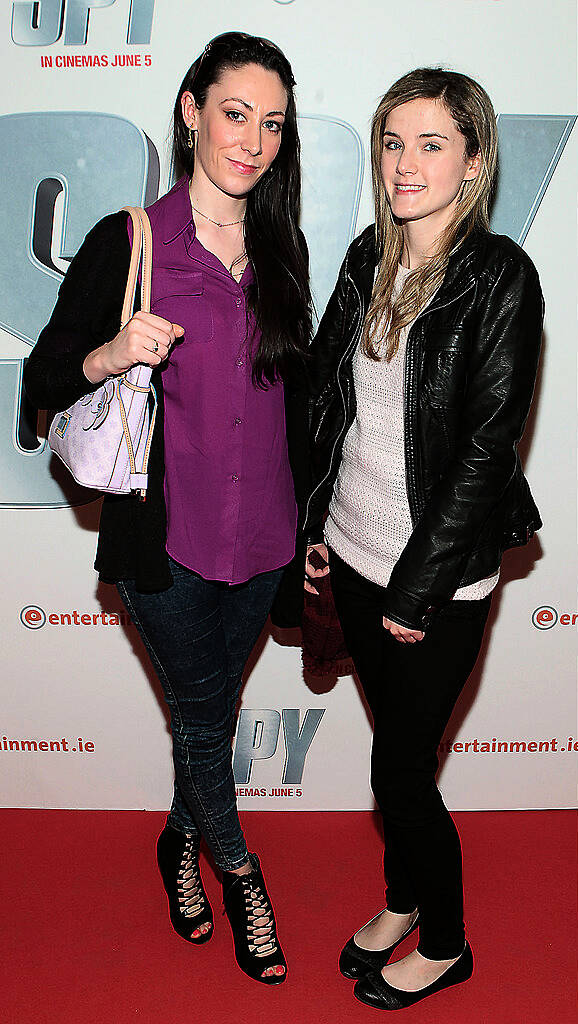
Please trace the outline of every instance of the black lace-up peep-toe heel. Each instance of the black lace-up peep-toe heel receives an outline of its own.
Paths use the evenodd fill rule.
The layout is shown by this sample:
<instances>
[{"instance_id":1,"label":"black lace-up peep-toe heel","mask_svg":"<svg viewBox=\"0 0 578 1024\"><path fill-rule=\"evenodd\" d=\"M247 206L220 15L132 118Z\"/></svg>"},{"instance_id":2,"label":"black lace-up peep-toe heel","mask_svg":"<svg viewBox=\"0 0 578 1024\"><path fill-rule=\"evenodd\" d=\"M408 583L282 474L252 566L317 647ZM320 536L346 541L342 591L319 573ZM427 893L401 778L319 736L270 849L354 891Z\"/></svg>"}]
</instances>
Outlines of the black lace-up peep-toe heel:
<instances>
[{"instance_id":1,"label":"black lace-up peep-toe heel","mask_svg":"<svg viewBox=\"0 0 578 1024\"><path fill-rule=\"evenodd\" d=\"M234 942L236 959L239 966L249 977L264 984L273 985L283 983L287 975L287 964L277 937L274 913L264 880L257 855L249 854L252 872L242 875L223 871L223 898L225 910L231 926ZM276 968L281 972L262 976L268 968Z\"/></svg>"},{"instance_id":2,"label":"black lace-up peep-toe heel","mask_svg":"<svg viewBox=\"0 0 578 1024\"><path fill-rule=\"evenodd\" d=\"M213 912L202 883L199 867L199 843L197 837L190 837L167 824L157 840L157 860L169 903L170 918L175 931L183 938L191 943L200 945L208 941L213 933ZM210 924L209 930L194 937L192 933L204 924Z\"/></svg>"}]
</instances>

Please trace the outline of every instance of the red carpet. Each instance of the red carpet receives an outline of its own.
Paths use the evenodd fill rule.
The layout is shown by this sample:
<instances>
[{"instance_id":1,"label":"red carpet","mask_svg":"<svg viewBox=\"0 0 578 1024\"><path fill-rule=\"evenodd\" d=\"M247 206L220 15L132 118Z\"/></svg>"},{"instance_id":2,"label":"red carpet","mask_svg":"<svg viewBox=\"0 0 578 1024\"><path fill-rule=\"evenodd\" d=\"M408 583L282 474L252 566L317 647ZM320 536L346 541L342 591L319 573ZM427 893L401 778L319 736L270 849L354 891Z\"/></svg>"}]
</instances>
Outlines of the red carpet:
<instances>
[{"instance_id":1,"label":"red carpet","mask_svg":"<svg viewBox=\"0 0 578 1024\"><path fill-rule=\"evenodd\" d=\"M205 865L204 878L216 911L216 934L207 945L194 949L170 929L164 895L154 860L154 843L165 816L146 812L83 812L0 810L3 841L2 973L1 1020L21 1024L158 1022L162 1024L351 1024L379 1019L379 1013L352 998L352 985L336 972L337 955L346 937L381 907L380 848L374 817L368 813L248 813L243 817L250 848L258 849L275 906L289 965L288 983L278 988L266 988L248 980L234 964L228 923L219 912L219 887L214 873ZM398 1016L410 1024L570 1024L575 1022L576 819L572 811L463 813L456 815L464 846L468 931L477 962L473 980L435 996Z\"/></svg>"}]
</instances>

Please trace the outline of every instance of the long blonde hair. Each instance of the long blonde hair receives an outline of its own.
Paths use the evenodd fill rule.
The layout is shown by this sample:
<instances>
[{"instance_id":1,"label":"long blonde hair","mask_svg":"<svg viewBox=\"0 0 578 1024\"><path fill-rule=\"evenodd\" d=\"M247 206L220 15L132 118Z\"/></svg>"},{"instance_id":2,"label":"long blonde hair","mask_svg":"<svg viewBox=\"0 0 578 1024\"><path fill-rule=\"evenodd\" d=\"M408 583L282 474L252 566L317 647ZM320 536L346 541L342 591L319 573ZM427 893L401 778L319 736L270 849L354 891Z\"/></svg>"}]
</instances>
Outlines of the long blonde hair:
<instances>
[{"instance_id":1,"label":"long blonde hair","mask_svg":"<svg viewBox=\"0 0 578 1024\"><path fill-rule=\"evenodd\" d=\"M376 218L375 228L378 269L370 305L364 325L362 349L369 358L391 360L398 349L402 330L415 319L421 309L442 282L450 257L476 227L489 230L489 208L497 170L497 129L495 113L488 95L478 83L465 75L438 68L425 68L412 71L400 78L384 95L373 117L371 137L372 176ZM480 155L480 167L477 177L464 183L452 218L438 240L435 254L406 278L401 293L393 300L393 290L404 245L402 227L393 216L382 177L381 166L383 141L386 119L391 111L402 104L418 98L438 99L447 108L464 140L466 159ZM389 324L384 343L380 344L379 330L382 324Z\"/></svg>"}]
</instances>

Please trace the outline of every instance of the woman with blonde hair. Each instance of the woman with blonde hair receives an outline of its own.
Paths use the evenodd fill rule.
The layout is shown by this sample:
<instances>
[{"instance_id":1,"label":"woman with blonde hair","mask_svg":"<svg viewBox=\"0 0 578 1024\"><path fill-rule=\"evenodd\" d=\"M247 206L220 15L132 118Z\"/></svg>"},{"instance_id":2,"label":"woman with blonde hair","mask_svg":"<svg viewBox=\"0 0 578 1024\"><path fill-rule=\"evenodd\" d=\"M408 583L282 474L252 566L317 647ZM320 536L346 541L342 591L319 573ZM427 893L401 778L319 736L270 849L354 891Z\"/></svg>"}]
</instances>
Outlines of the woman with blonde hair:
<instances>
[{"instance_id":1,"label":"woman with blonde hair","mask_svg":"<svg viewBox=\"0 0 578 1024\"><path fill-rule=\"evenodd\" d=\"M329 573L340 622L374 719L371 784L384 821L386 908L351 937L340 956L340 972L356 981L354 993L363 1002L385 1009L400 1009L471 976L474 961L464 928L461 851L458 833L436 785L437 748L457 699L478 656L504 549L526 543L541 523L516 452L531 404L540 348L544 304L536 271L528 256L509 238L490 233L488 211L497 168L497 129L491 101L480 85L464 75L439 69L417 69L400 78L385 94L373 118L371 149L376 222L351 243L312 349L314 396L311 431L314 483L307 507L308 554L305 587L314 594L316 577ZM401 939L419 926L417 949L392 964L387 963Z\"/></svg>"}]
</instances>

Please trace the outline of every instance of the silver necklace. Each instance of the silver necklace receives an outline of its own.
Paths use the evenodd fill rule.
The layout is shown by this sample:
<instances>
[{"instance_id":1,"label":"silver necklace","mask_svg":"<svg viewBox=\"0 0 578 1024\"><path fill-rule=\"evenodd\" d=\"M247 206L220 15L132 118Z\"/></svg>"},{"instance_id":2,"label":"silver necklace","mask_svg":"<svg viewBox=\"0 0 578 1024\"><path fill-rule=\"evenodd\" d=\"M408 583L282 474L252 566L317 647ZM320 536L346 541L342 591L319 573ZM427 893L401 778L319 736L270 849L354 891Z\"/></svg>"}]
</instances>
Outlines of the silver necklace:
<instances>
[{"instance_id":1,"label":"silver necklace","mask_svg":"<svg viewBox=\"0 0 578 1024\"><path fill-rule=\"evenodd\" d=\"M213 219L199 210L193 205L191 200L191 206L194 211L219 228L221 228L238 225L244 223L245 218L244 217L240 220L232 221L234 222L222 223L217 221Z\"/></svg>"},{"instance_id":2,"label":"silver necklace","mask_svg":"<svg viewBox=\"0 0 578 1024\"><path fill-rule=\"evenodd\" d=\"M236 281L236 276L233 272L233 268L238 264L242 262L247 256L245 248L233 261L229 267L229 272L234 278ZM240 276L242 276L244 269L243 269ZM236 272L239 273L239 271Z\"/></svg>"}]
</instances>

